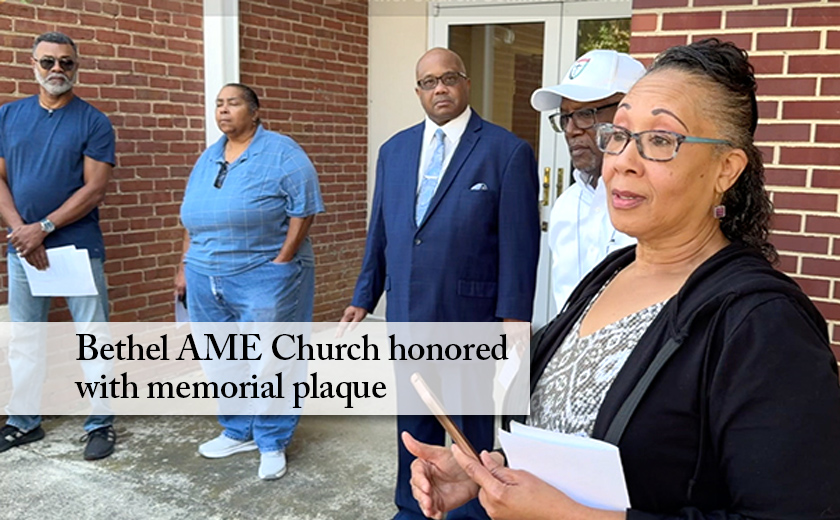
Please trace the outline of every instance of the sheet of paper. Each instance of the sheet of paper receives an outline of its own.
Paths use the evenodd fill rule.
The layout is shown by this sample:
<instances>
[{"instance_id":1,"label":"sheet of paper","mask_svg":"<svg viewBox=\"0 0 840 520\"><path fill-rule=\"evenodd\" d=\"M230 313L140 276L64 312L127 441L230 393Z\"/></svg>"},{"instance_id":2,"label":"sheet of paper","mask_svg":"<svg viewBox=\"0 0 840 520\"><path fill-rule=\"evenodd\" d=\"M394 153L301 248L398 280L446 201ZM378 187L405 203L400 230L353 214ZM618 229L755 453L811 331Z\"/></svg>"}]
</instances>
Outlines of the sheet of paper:
<instances>
[{"instance_id":1,"label":"sheet of paper","mask_svg":"<svg viewBox=\"0 0 840 520\"><path fill-rule=\"evenodd\" d=\"M605 442L589 438L551 432L513 422L511 426L511 432L499 431L500 442L512 469L526 470L565 493L571 498L587 506L609 510L621 511L630 507L629 499L620 459L618 448Z\"/></svg>"},{"instance_id":2,"label":"sheet of paper","mask_svg":"<svg viewBox=\"0 0 840 520\"><path fill-rule=\"evenodd\" d=\"M94 280L87 249L77 249L73 246L65 246L46 250L49 266L46 270L40 271L23 259L21 261L33 296L89 296L98 294Z\"/></svg>"},{"instance_id":3,"label":"sheet of paper","mask_svg":"<svg viewBox=\"0 0 840 520\"><path fill-rule=\"evenodd\" d=\"M189 313L186 304L186 299L182 300L177 296L175 296L174 309L175 321L178 325L178 328L184 324L189 323L190 321Z\"/></svg>"}]
</instances>

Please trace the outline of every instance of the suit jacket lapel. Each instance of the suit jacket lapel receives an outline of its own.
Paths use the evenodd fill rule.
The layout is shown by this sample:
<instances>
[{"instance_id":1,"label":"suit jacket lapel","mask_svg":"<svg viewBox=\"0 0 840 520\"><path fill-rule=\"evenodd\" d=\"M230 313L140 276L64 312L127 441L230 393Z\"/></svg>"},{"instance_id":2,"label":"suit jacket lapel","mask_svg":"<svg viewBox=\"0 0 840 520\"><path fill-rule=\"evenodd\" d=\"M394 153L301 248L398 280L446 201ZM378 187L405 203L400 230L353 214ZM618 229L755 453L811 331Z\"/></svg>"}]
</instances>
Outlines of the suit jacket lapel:
<instances>
[{"instance_id":1,"label":"suit jacket lapel","mask_svg":"<svg viewBox=\"0 0 840 520\"><path fill-rule=\"evenodd\" d=\"M408 138L410 144L406 151L406 160L402 163L405 167L404 175L408 177L407 185L411 187L411 191L406 194L405 205L411 209L407 212L399 212L406 214L410 220L409 229L417 230L417 225L414 218L418 191L418 173L420 166L420 158L423 142L422 144L425 123L421 123L413 128L413 133Z\"/></svg>"},{"instance_id":2,"label":"suit jacket lapel","mask_svg":"<svg viewBox=\"0 0 840 520\"><path fill-rule=\"evenodd\" d=\"M475 146L479 139L482 122L481 118L473 111L469 122L452 157L449 164L431 201L426 214L420 226L421 228L433 213L459 173Z\"/></svg>"}]
</instances>

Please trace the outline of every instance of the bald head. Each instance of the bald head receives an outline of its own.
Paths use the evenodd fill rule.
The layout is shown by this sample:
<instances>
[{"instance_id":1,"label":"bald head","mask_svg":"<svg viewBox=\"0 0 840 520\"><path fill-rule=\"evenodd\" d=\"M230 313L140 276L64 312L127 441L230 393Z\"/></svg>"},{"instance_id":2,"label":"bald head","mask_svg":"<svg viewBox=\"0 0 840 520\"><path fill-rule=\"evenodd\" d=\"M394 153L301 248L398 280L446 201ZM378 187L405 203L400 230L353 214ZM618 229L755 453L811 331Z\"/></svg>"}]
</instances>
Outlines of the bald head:
<instances>
[{"instance_id":1,"label":"bald head","mask_svg":"<svg viewBox=\"0 0 840 520\"><path fill-rule=\"evenodd\" d=\"M423 77L421 72L424 68L424 64L430 60L442 60L449 63L453 67L452 70L456 72L460 72L466 74L466 68L460 56L456 53L448 49L440 47L436 47L427 51L418 61L416 68L416 79L420 79Z\"/></svg>"}]
</instances>

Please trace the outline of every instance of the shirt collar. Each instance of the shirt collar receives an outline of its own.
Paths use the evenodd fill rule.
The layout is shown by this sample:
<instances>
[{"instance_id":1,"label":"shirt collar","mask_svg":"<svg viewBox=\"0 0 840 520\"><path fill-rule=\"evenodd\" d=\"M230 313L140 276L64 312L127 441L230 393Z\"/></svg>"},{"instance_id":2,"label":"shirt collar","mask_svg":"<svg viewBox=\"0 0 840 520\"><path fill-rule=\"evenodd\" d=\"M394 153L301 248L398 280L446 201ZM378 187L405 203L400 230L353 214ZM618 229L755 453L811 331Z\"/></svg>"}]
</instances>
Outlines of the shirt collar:
<instances>
[{"instance_id":1,"label":"shirt collar","mask_svg":"<svg viewBox=\"0 0 840 520\"><path fill-rule=\"evenodd\" d=\"M576 181L576 182L580 184L582 188L594 193L595 189L590 183L592 176L587 173L574 168L573 175ZM601 184L601 179L599 178L596 184Z\"/></svg>"},{"instance_id":2,"label":"shirt collar","mask_svg":"<svg viewBox=\"0 0 840 520\"><path fill-rule=\"evenodd\" d=\"M468 105L463 112L458 116L444 124L443 126L439 126L430 119L427 114L425 119L424 138L423 142L426 144L430 143L437 129L442 129L446 135L446 139L457 144L465 131L472 114L471 108Z\"/></svg>"},{"instance_id":3,"label":"shirt collar","mask_svg":"<svg viewBox=\"0 0 840 520\"><path fill-rule=\"evenodd\" d=\"M242 154L238 160L247 160L249 156L259 154L265 146L265 139L269 131L264 129L262 125L258 124L255 134L250 144ZM224 133L214 145L215 149L213 153L215 162L220 163L225 162L224 157L224 153L225 145L228 139Z\"/></svg>"}]
</instances>

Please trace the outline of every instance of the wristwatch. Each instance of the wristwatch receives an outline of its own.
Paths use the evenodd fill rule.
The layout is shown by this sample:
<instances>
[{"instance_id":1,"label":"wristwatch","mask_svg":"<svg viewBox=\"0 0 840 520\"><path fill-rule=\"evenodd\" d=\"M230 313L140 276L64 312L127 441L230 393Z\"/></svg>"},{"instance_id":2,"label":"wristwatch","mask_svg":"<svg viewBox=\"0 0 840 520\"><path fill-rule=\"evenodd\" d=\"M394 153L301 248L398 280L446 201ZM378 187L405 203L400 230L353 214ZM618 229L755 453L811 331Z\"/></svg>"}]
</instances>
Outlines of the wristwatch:
<instances>
[{"instance_id":1,"label":"wristwatch","mask_svg":"<svg viewBox=\"0 0 840 520\"><path fill-rule=\"evenodd\" d=\"M46 218L40 221L40 227L42 231L48 234L52 233L55 229L55 224L48 219Z\"/></svg>"}]
</instances>

